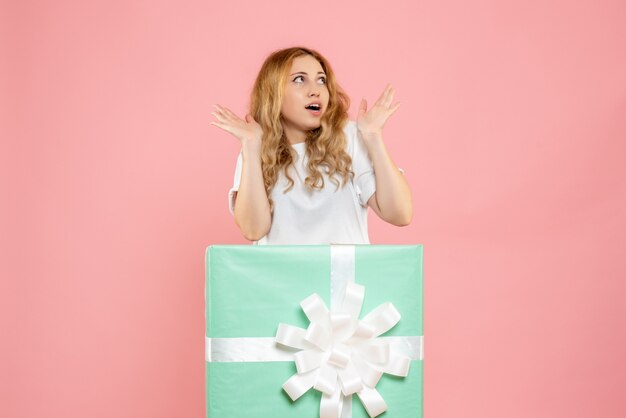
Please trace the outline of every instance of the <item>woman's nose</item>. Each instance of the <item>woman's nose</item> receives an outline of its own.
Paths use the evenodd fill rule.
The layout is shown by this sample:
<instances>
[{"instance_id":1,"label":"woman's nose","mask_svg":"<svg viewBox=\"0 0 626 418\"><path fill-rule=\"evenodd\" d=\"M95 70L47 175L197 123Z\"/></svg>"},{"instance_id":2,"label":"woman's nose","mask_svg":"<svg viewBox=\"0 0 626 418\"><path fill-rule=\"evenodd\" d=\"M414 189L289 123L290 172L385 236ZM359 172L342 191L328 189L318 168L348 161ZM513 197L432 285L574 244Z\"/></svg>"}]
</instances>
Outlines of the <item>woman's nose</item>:
<instances>
[{"instance_id":1,"label":"woman's nose","mask_svg":"<svg viewBox=\"0 0 626 418\"><path fill-rule=\"evenodd\" d=\"M317 84L313 83L310 88L309 95L310 96L315 96L315 95L319 96L320 92L320 86Z\"/></svg>"}]
</instances>

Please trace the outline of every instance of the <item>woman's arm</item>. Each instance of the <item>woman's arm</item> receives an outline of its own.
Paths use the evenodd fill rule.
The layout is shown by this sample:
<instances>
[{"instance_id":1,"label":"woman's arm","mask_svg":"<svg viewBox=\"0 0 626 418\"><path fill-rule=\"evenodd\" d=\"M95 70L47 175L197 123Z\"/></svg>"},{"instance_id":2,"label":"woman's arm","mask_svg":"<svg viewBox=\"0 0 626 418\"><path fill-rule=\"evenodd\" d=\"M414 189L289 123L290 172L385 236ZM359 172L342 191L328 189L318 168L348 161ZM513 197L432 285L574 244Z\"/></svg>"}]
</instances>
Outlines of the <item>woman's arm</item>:
<instances>
[{"instance_id":1,"label":"woman's arm","mask_svg":"<svg viewBox=\"0 0 626 418\"><path fill-rule=\"evenodd\" d=\"M245 238L251 241L256 241L266 235L271 226L271 216L268 198L264 186L261 161L262 138L263 132L261 127L251 115L246 115L245 120L240 118L226 107L216 105L216 111L211 113L219 120L210 123L230 133L240 141L242 149L242 172L238 191L235 195L234 210L235 222L240 229Z\"/></svg>"},{"instance_id":2,"label":"woman's arm","mask_svg":"<svg viewBox=\"0 0 626 418\"><path fill-rule=\"evenodd\" d=\"M363 99L360 106L357 121L358 133L362 138L374 167L376 187L376 192L368 199L368 204L380 218L394 225L401 226L408 225L412 219L412 201L409 187L404 177L390 157L383 141L382 130L387 119L399 108L400 104L392 105L394 90L389 84L371 109L367 112L367 102Z\"/></svg>"},{"instance_id":3,"label":"woman's arm","mask_svg":"<svg viewBox=\"0 0 626 418\"><path fill-rule=\"evenodd\" d=\"M246 141L242 141L242 160L243 164L239 189L235 196L235 204L234 209L235 221L245 238L251 241L257 241L268 233L271 226L271 217L269 203L264 185L261 162L261 157L260 140L258 145Z\"/></svg>"},{"instance_id":4,"label":"woman's arm","mask_svg":"<svg viewBox=\"0 0 626 418\"><path fill-rule=\"evenodd\" d=\"M397 226L406 226L412 221L412 202L411 193L407 182L395 164L391 159L388 153L380 133L361 135L368 150L369 155L374 167L376 186L376 192L372 195L368 201L368 206L372 208L379 217L387 222Z\"/></svg>"}]
</instances>

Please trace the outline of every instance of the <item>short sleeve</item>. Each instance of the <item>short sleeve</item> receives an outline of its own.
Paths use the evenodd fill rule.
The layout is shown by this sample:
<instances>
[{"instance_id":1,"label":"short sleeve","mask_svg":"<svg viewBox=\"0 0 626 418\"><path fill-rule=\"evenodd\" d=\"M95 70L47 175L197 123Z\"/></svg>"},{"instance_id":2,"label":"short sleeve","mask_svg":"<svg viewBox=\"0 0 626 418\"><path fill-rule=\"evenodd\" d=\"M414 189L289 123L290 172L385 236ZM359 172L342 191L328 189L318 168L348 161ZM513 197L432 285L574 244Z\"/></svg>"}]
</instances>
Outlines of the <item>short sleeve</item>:
<instances>
[{"instance_id":1,"label":"short sleeve","mask_svg":"<svg viewBox=\"0 0 626 418\"><path fill-rule=\"evenodd\" d=\"M367 207L367 203L376 190L376 185L374 169L372 162L368 154L365 144L358 134L355 121L349 121L346 132L349 141L353 144L352 155L352 169L354 172L354 186L359 199L359 203L364 207Z\"/></svg>"},{"instance_id":2,"label":"short sleeve","mask_svg":"<svg viewBox=\"0 0 626 418\"><path fill-rule=\"evenodd\" d=\"M239 188L241 178L242 166L243 162L242 161L242 155L240 151L237 161L233 181L233 185L228 192L228 196L229 212L234 216L235 195Z\"/></svg>"}]
</instances>

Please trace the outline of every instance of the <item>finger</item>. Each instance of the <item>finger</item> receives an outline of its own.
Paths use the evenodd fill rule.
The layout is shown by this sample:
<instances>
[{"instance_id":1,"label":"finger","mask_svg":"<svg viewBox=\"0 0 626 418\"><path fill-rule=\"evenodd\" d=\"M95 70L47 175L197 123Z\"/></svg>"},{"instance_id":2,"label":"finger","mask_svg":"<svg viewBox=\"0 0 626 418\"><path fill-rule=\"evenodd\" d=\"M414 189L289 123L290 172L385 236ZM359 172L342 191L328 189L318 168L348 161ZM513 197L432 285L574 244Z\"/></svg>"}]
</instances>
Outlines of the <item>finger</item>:
<instances>
[{"instance_id":1,"label":"finger","mask_svg":"<svg viewBox=\"0 0 626 418\"><path fill-rule=\"evenodd\" d=\"M359 109L359 113L365 113L367 109L367 103L365 99L363 98L360 104Z\"/></svg>"},{"instance_id":2,"label":"finger","mask_svg":"<svg viewBox=\"0 0 626 418\"><path fill-rule=\"evenodd\" d=\"M227 121L227 119L223 114L215 112L210 112L222 123L223 123Z\"/></svg>"},{"instance_id":3,"label":"finger","mask_svg":"<svg viewBox=\"0 0 626 418\"><path fill-rule=\"evenodd\" d=\"M225 125L219 122L213 121L209 123L212 125L217 126L217 127L222 129L226 131Z\"/></svg>"},{"instance_id":4,"label":"finger","mask_svg":"<svg viewBox=\"0 0 626 418\"><path fill-rule=\"evenodd\" d=\"M387 91L387 96L386 94L384 105L387 107L389 107L393 101L394 91L393 86L392 88L390 84L389 87Z\"/></svg>"},{"instance_id":5,"label":"finger","mask_svg":"<svg viewBox=\"0 0 626 418\"><path fill-rule=\"evenodd\" d=\"M214 107L216 111L222 112L224 111L224 107L218 104L214 104L213 107Z\"/></svg>"},{"instance_id":6,"label":"finger","mask_svg":"<svg viewBox=\"0 0 626 418\"><path fill-rule=\"evenodd\" d=\"M398 103L390 109L390 111L389 116L390 116L400 107L400 103Z\"/></svg>"},{"instance_id":7,"label":"finger","mask_svg":"<svg viewBox=\"0 0 626 418\"><path fill-rule=\"evenodd\" d=\"M386 88L381 94L377 100L375 104L376 105L382 105L384 102L387 92L387 89L389 88Z\"/></svg>"},{"instance_id":8,"label":"finger","mask_svg":"<svg viewBox=\"0 0 626 418\"><path fill-rule=\"evenodd\" d=\"M228 113L228 109L220 105L215 105L216 110L223 118L228 119L232 119L232 116Z\"/></svg>"},{"instance_id":9,"label":"finger","mask_svg":"<svg viewBox=\"0 0 626 418\"><path fill-rule=\"evenodd\" d=\"M223 108L218 105L219 106L215 106L215 112L213 112L211 113L217 117L218 117L218 114L222 119L223 120L228 120L232 119L224 110Z\"/></svg>"},{"instance_id":10,"label":"finger","mask_svg":"<svg viewBox=\"0 0 626 418\"><path fill-rule=\"evenodd\" d=\"M226 132L234 135L229 125L218 122L211 122L211 125L217 126L219 128L225 131Z\"/></svg>"},{"instance_id":11,"label":"finger","mask_svg":"<svg viewBox=\"0 0 626 418\"><path fill-rule=\"evenodd\" d=\"M381 100L381 105L387 107L389 106L389 95L391 90L391 86L392 85L388 84L385 89L383 96Z\"/></svg>"},{"instance_id":12,"label":"finger","mask_svg":"<svg viewBox=\"0 0 626 418\"><path fill-rule=\"evenodd\" d=\"M225 107L223 107L225 113L231 117L232 118L238 120L240 120L240 118L233 112L229 109Z\"/></svg>"}]
</instances>

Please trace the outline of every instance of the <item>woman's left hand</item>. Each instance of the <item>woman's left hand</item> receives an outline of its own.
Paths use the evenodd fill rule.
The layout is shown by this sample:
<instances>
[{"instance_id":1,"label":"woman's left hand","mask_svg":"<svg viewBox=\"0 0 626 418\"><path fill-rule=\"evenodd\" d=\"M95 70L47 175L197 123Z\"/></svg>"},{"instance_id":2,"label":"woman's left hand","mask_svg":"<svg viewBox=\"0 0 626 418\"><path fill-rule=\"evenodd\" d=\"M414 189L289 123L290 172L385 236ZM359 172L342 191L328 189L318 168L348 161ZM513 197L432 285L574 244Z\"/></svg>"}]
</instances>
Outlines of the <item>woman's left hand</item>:
<instances>
[{"instance_id":1,"label":"woman's left hand","mask_svg":"<svg viewBox=\"0 0 626 418\"><path fill-rule=\"evenodd\" d=\"M391 106L393 100L394 90L390 84L389 84L371 109L367 112L367 103L365 99L362 99L357 117L357 126L360 133L364 136L373 136L382 135L382 130L387 120L399 107L401 103Z\"/></svg>"}]
</instances>

